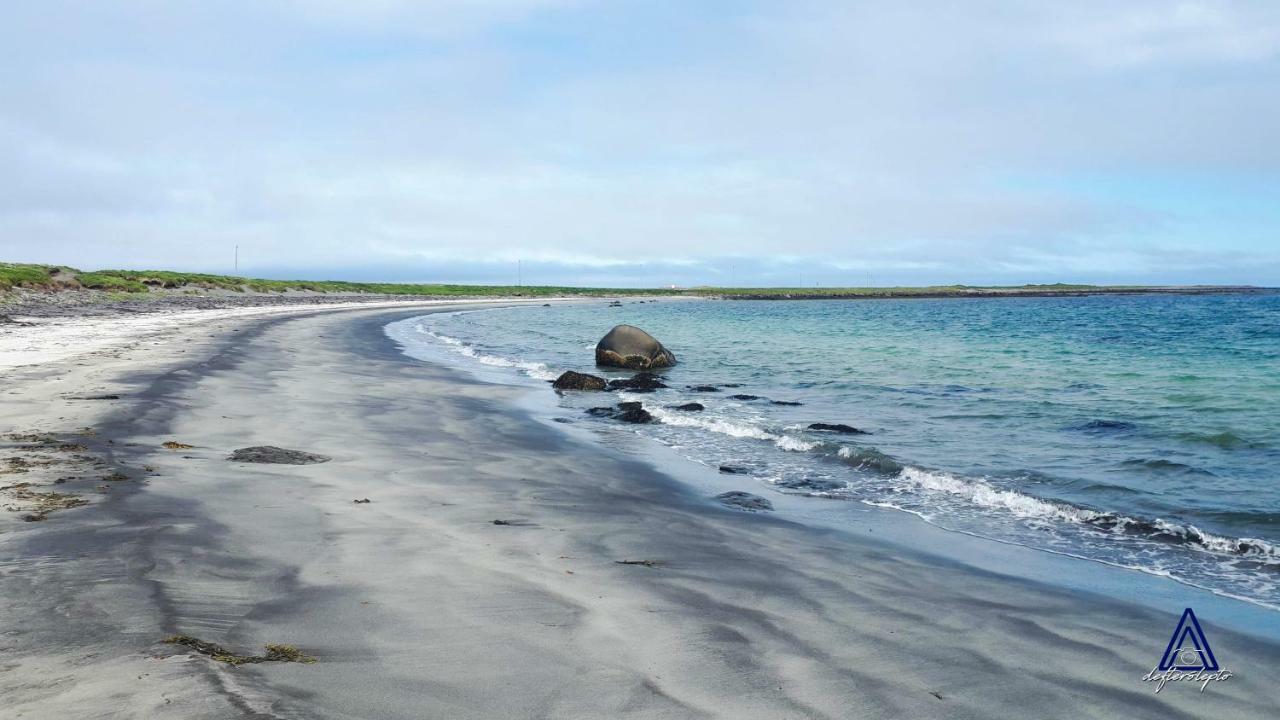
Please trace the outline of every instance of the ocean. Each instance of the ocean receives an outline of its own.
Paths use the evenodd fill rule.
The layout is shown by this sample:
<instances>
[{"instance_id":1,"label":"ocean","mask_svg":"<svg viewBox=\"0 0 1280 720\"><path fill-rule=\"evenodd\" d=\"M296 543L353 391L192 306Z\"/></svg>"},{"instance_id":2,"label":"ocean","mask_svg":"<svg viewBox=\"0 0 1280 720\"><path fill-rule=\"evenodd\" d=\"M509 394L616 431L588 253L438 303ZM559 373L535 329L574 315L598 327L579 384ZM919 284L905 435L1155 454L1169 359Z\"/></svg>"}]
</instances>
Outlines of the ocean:
<instances>
[{"instance_id":1,"label":"ocean","mask_svg":"<svg viewBox=\"0 0 1280 720\"><path fill-rule=\"evenodd\" d=\"M615 308L604 302L437 313L388 325L387 333L415 356L460 365L493 380L545 386L567 368L617 378L632 374L594 368L593 347L612 326L626 322L649 331L675 353L680 364L660 372L669 388L650 393L566 393L558 399L563 418L611 432L619 421L587 415L587 408L630 400L642 402L658 422L625 426L691 462L737 470L763 496L772 492L811 497L813 502L848 501L901 511L943 528L1151 573L1275 609L1280 607L1280 294L810 301L630 300ZM865 432L855 435L808 429L812 423L841 423ZM706 406L700 413L675 410L673 406L693 401Z\"/></svg>"}]
</instances>

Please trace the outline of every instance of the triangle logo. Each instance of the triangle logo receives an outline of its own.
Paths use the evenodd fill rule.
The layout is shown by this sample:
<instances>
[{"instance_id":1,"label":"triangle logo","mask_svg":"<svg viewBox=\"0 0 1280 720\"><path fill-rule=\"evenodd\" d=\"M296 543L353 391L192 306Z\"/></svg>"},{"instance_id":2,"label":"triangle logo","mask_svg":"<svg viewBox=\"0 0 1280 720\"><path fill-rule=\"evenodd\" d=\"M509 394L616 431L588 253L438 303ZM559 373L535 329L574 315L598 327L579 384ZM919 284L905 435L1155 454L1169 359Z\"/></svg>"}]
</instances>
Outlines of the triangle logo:
<instances>
[{"instance_id":1,"label":"triangle logo","mask_svg":"<svg viewBox=\"0 0 1280 720\"><path fill-rule=\"evenodd\" d=\"M1192 609L1187 607L1175 628L1168 645L1157 668L1161 671L1173 670L1184 671L1219 671L1219 666L1206 637Z\"/></svg>"}]
</instances>

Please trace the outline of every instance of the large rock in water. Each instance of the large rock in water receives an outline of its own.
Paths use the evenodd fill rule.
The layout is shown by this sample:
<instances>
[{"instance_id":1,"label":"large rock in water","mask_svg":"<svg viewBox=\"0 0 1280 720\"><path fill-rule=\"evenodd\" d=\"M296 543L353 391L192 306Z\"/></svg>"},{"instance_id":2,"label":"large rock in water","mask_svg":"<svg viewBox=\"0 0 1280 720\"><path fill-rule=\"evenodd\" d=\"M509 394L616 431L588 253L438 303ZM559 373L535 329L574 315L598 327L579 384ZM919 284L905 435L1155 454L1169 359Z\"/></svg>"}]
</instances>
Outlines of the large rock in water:
<instances>
[{"instance_id":1,"label":"large rock in water","mask_svg":"<svg viewBox=\"0 0 1280 720\"><path fill-rule=\"evenodd\" d=\"M657 340L641 329L628 325L618 325L608 332L597 344L595 353L597 365L643 370L673 366L676 362L675 356Z\"/></svg>"}]
</instances>

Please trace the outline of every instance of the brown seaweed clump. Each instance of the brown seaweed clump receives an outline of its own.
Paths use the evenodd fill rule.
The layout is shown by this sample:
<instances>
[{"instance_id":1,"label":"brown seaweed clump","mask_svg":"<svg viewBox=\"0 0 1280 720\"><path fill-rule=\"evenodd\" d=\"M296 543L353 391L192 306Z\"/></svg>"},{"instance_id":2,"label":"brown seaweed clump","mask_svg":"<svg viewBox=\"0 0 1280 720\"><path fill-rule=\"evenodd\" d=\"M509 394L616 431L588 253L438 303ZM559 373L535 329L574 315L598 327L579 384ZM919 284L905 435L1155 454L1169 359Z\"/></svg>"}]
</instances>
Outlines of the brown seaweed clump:
<instances>
[{"instance_id":1,"label":"brown seaweed clump","mask_svg":"<svg viewBox=\"0 0 1280 720\"><path fill-rule=\"evenodd\" d=\"M73 508L87 504L87 500L77 495L69 493L49 492L44 493L31 491L29 484L23 483L11 487L14 499L32 503L31 512L22 516L23 521L36 522L46 520L50 514L58 510Z\"/></svg>"},{"instance_id":2,"label":"brown seaweed clump","mask_svg":"<svg viewBox=\"0 0 1280 720\"><path fill-rule=\"evenodd\" d=\"M220 645L186 635L173 635L163 640L165 644L181 645L220 662L235 666L268 662L291 662L308 664L317 662L316 658L305 654L292 645L276 644L264 645L265 655L240 655Z\"/></svg>"}]
</instances>

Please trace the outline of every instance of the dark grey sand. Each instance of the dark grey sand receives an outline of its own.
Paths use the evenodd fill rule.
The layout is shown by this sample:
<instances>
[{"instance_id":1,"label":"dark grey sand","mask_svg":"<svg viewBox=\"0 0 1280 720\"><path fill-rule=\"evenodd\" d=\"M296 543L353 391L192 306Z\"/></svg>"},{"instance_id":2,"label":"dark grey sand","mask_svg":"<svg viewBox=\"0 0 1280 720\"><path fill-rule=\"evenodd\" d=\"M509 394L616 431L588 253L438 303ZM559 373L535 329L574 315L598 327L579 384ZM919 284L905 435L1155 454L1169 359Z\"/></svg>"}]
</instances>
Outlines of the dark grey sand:
<instances>
[{"instance_id":1,"label":"dark grey sand","mask_svg":"<svg viewBox=\"0 0 1280 720\"><path fill-rule=\"evenodd\" d=\"M278 718L1177 718L1279 716L1277 647L1216 628L1213 647L1239 674L1208 689L1142 684L1171 628L1166 614L979 571L852 535L800 526L773 515L728 509L642 464L534 421L511 403L520 389L484 384L403 356L380 330L387 321L424 311L344 310L232 322L172 332L163 344L6 373L0 420L17 431L95 429L77 440L128 478L94 494L95 481L73 480L61 486L93 501L31 524L7 516L0 525L0 718ZM157 641L178 632L251 654L267 643L293 644L319 662L231 667ZM315 466L228 463L231 450L262 444L333 457ZM67 395L118 394L119 400L66 400ZM169 439L194 448L163 449Z\"/></svg>"}]
</instances>

